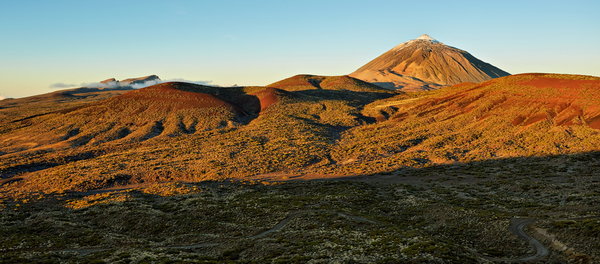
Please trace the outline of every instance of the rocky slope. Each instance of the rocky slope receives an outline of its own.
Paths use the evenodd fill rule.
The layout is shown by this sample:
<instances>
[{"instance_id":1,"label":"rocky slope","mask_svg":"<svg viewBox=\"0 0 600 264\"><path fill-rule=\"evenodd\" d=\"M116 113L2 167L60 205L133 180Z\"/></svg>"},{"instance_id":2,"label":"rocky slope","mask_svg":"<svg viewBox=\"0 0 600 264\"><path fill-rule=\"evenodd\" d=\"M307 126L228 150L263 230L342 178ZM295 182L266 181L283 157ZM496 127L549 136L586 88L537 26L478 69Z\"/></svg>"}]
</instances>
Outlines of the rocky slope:
<instances>
[{"instance_id":1,"label":"rocky slope","mask_svg":"<svg viewBox=\"0 0 600 264\"><path fill-rule=\"evenodd\" d=\"M566 159L554 165L568 167L574 165L566 155L596 152L600 143L600 77L547 74L524 74L504 77L479 83L466 83L432 91L416 93L400 93L378 88L350 77L298 76L275 83L272 87L213 87L182 83L164 83L98 100L72 97L65 101L45 99L43 107L37 102L22 102L18 109L30 109L25 116L17 111L18 99L0 103L0 113L5 115L0 135L0 173L5 183L1 192L54 192L90 190L128 184L170 181L197 181L213 179L267 177L274 179L287 179L291 177L318 178L394 173L412 168L426 168L457 163L468 164L504 158L518 159L524 157L562 155Z\"/></svg>"},{"instance_id":2,"label":"rocky slope","mask_svg":"<svg viewBox=\"0 0 600 264\"><path fill-rule=\"evenodd\" d=\"M402 43L353 72L350 76L390 89L400 89L404 91L429 90L444 86L458 84L464 82L480 82L510 74L478 59L467 52L444 44L424 34L417 39Z\"/></svg>"},{"instance_id":3,"label":"rocky slope","mask_svg":"<svg viewBox=\"0 0 600 264\"><path fill-rule=\"evenodd\" d=\"M374 165L380 167L374 171L396 170L406 165L415 167L459 162L464 163L492 159L581 153L600 150L600 107L600 78L588 76L545 74L524 74L508 76L479 83L465 83L414 96L402 95L368 104L363 110L363 114L375 117L380 122L351 129L344 134L333 152L333 159L347 167L348 171L372 170Z\"/></svg>"}]
</instances>

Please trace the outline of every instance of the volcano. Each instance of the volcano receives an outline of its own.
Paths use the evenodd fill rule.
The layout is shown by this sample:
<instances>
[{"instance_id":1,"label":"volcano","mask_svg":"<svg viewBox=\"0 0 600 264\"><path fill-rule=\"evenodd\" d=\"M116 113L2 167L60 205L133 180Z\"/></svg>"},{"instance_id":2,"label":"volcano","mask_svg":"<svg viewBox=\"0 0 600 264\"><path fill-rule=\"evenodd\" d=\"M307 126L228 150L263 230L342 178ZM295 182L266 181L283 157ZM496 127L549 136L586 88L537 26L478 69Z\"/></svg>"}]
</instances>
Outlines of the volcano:
<instances>
[{"instance_id":1,"label":"volcano","mask_svg":"<svg viewBox=\"0 0 600 264\"><path fill-rule=\"evenodd\" d=\"M466 51L446 45L425 34L416 39L405 42L395 47L353 72L350 76L359 79L390 89L399 89L405 91L431 90L445 86L468 82L481 82L494 78L506 76L510 74L488 63L481 61Z\"/></svg>"}]
</instances>

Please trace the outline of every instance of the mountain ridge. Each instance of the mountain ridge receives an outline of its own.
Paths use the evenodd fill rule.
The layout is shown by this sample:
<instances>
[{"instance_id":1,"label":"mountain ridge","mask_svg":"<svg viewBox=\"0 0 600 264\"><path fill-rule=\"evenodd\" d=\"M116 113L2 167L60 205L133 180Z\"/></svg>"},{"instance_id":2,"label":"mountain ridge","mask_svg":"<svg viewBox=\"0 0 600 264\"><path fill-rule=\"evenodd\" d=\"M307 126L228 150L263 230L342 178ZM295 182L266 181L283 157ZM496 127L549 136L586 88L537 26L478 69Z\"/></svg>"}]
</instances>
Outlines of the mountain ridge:
<instances>
[{"instance_id":1,"label":"mountain ridge","mask_svg":"<svg viewBox=\"0 0 600 264\"><path fill-rule=\"evenodd\" d=\"M0 103L0 115L5 121L0 133L0 172L8 183L4 191L83 191L144 182L216 180L229 178L244 179L272 173L283 179L288 175L306 175L325 178L385 173L407 167L419 168L457 162L468 162L504 157L534 156L564 154L598 150L600 121L600 77L547 74L523 74L509 76L478 83L465 83L423 93L405 93L378 88L373 85L344 76L298 75L276 83L271 87L214 87L183 83L163 83L145 88L119 92L109 91L93 92L100 97L74 96L40 102L29 99L16 99ZM21 181L10 180L16 174ZM21 111L30 108L25 116Z\"/></svg>"},{"instance_id":2,"label":"mountain ridge","mask_svg":"<svg viewBox=\"0 0 600 264\"><path fill-rule=\"evenodd\" d=\"M458 84L464 82L480 82L510 74L488 63L481 61L466 51L446 45L432 38L428 35L422 35L422 37L399 44L353 72L349 76L376 84L382 87L390 89L399 89L405 91L431 90L450 85Z\"/></svg>"}]
</instances>

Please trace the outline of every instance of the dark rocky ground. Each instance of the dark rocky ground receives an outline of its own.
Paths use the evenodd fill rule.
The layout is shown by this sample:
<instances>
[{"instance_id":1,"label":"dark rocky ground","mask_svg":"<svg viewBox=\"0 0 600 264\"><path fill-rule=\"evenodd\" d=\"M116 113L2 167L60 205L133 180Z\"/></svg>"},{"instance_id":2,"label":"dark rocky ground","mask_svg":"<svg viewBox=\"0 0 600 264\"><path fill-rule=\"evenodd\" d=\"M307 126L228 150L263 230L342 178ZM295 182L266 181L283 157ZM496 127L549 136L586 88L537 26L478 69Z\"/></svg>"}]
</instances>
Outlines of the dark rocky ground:
<instances>
[{"instance_id":1,"label":"dark rocky ground","mask_svg":"<svg viewBox=\"0 0 600 264\"><path fill-rule=\"evenodd\" d=\"M0 262L7 263L325 263L482 263L518 260L536 253L530 244L508 231L513 218L530 218L536 220L524 228L525 232L540 241L550 251L549 255L533 260L542 263L595 263L600 261L600 222L598 210L600 177L593 175L556 175L545 178L522 175L479 175L472 166L461 172L460 166L441 175L432 169L419 175L402 172L343 180L293 181L278 183L254 181L238 182L222 181L134 186L123 189L60 194L20 200L4 199L0 213Z\"/></svg>"}]
</instances>

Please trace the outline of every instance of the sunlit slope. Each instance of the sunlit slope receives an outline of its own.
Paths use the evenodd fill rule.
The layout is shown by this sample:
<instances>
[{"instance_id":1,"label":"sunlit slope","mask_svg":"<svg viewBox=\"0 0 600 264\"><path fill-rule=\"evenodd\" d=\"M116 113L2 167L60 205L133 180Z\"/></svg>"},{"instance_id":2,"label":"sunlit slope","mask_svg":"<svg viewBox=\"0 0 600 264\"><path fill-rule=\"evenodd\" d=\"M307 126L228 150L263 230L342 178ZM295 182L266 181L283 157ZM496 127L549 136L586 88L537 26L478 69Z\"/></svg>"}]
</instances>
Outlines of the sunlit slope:
<instances>
[{"instance_id":1,"label":"sunlit slope","mask_svg":"<svg viewBox=\"0 0 600 264\"><path fill-rule=\"evenodd\" d=\"M425 166L433 164L492 159L503 157L538 156L567 153L574 153L600 150L600 78L587 76L544 74L524 74L500 78L477 84L467 83L411 97L405 95L375 102L365 107L364 113L377 118L381 122L351 129L345 133L332 154L337 162L358 171L383 171L404 166Z\"/></svg>"},{"instance_id":2,"label":"sunlit slope","mask_svg":"<svg viewBox=\"0 0 600 264\"><path fill-rule=\"evenodd\" d=\"M53 112L39 116L35 116L19 122L23 123L23 127L4 134L0 136L0 147L6 152L18 151L23 149L73 147L92 144L99 144L113 141L132 142L138 142L161 136L175 136L180 134L193 133L200 130L208 130L231 125L236 122L240 122L241 118L251 112L257 112L260 108L258 100L251 96L245 95L242 91L224 90L222 94L230 93L229 102L218 97L219 88L180 83L162 83L154 86L133 91L101 101ZM257 102L243 102L245 96L249 100L255 99Z\"/></svg>"},{"instance_id":3,"label":"sunlit slope","mask_svg":"<svg viewBox=\"0 0 600 264\"><path fill-rule=\"evenodd\" d=\"M400 89L404 91L415 91L436 89L444 86L457 84L465 82L480 82L495 78L509 75L508 73L490 64L480 60L466 51L446 45L426 35L424 35L416 39L401 44L386 52L353 72L350 76L391 89Z\"/></svg>"},{"instance_id":4,"label":"sunlit slope","mask_svg":"<svg viewBox=\"0 0 600 264\"><path fill-rule=\"evenodd\" d=\"M267 87L243 87L221 88L182 84L159 84L86 106L75 111L54 116L64 124L79 124L80 132L73 136L94 134L88 141L60 150L56 148L47 148L45 154L30 150L3 155L2 171L24 179L10 184L11 188L22 190L41 190L45 192L72 190L87 190L125 184L161 181L219 179L233 177L242 178L260 174L325 166L331 163L330 150L344 130L376 121L361 114L364 105L378 99L392 96L392 92L376 88L376 92L352 92L360 87L347 85L337 90L322 90L288 91ZM127 127L129 133L111 141L102 141L107 130L91 129L113 123L118 127ZM53 119L31 119L34 123L24 129L60 135L62 129L48 129L44 131L40 122ZM25 160L23 152L33 153ZM70 143L69 139L63 139L61 144ZM71 122L84 117L84 121ZM158 121L162 126L154 126Z\"/></svg>"},{"instance_id":5,"label":"sunlit slope","mask_svg":"<svg viewBox=\"0 0 600 264\"><path fill-rule=\"evenodd\" d=\"M358 92L388 92L387 90L373 84L348 76L327 76L309 75L303 74L305 75L298 75L270 84L269 87L273 87L289 91L315 90L342 90Z\"/></svg>"},{"instance_id":6,"label":"sunlit slope","mask_svg":"<svg viewBox=\"0 0 600 264\"><path fill-rule=\"evenodd\" d=\"M0 171L4 180L16 179L3 186L5 191L37 191L50 192L74 190L89 190L129 184L170 181L193 181L232 178L247 178L265 174L284 179L293 175L304 175L312 178L386 173L408 167L417 168L459 162L483 161L492 159L579 153L600 150L600 128L598 124L600 113L600 78L585 76L542 74L527 74L504 77L480 83L466 83L434 91L404 94L387 91L357 91L360 87L348 86L333 90L315 88L289 91L268 87L244 87L222 88L173 83L153 86L88 104L72 110L35 117L22 121L20 128L1 134L6 145L0 154ZM34 139L53 140L15 150L6 137L20 135ZM62 135L75 125L80 129L67 138ZM116 128L126 128L129 132L112 138ZM564 160L565 164L574 164L580 161Z\"/></svg>"},{"instance_id":7,"label":"sunlit slope","mask_svg":"<svg viewBox=\"0 0 600 264\"><path fill-rule=\"evenodd\" d=\"M56 91L50 93L15 99L10 99L0 100L0 122L4 123L0 130L0 134L15 128L15 124L21 120L53 113L59 111L63 111L72 108L87 104L91 102L98 101L113 97L127 92L132 89L106 89L106 90L94 88L76 88Z\"/></svg>"}]
</instances>

